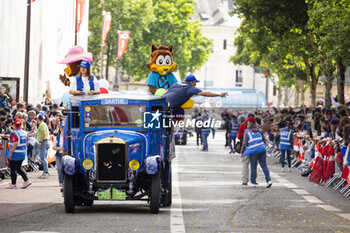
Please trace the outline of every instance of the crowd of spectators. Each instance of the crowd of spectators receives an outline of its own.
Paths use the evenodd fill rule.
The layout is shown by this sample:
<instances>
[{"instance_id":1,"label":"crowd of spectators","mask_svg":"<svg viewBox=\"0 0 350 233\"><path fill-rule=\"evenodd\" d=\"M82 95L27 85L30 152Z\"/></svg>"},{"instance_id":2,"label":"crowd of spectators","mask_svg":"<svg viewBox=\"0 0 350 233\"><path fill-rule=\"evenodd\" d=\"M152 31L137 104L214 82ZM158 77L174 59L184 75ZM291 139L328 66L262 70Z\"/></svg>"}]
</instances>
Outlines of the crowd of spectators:
<instances>
[{"instance_id":1,"label":"crowd of spectators","mask_svg":"<svg viewBox=\"0 0 350 233\"><path fill-rule=\"evenodd\" d=\"M257 110L250 113L225 109L221 114L225 122L224 127L226 131L226 146L229 147L230 139L230 133L232 129L232 120L236 119L239 125L239 130L236 138L241 141L246 127L247 117L254 116L267 141L269 146L278 150L280 142L280 135L281 129L286 127L293 132L291 143L291 155L296 161L293 165L299 168L303 176L309 176L310 181L318 183L325 182L335 174L337 170L343 171L344 167L348 165L350 141L350 107L343 105L336 106L338 107L326 108L320 106L313 108L302 107L298 108L282 108L284 109L273 108ZM284 166L282 166L282 172L284 172ZM246 183L247 179L242 182ZM335 165L331 163L335 161ZM317 160L317 157L322 158Z\"/></svg>"},{"instance_id":2,"label":"crowd of spectators","mask_svg":"<svg viewBox=\"0 0 350 233\"><path fill-rule=\"evenodd\" d=\"M4 107L0 108L0 137L3 143L2 144L3 147L9 139L11 132L15 131L14 122L18 119L22 121L23 130L26 131L29 137L28 142L28 148L27 153L28 163L34 163L39 160L38 164L43 165L44 173L38 178L45 178L49 175L47 167L47 163L46 159L50 143L50 139L54 148L60 152L60 148L56 146L57 135L59 135L61 127L61 131L64 124L64 117L62 113L63 107L51 102L50 98L46 97L43 103L34 105L23 102L19 102L12 106L8 104ZM0 148L5 151L9 148ZM60 184L62 184L62 180L60 180ZM1 170L4 167L0 167ZM39 154L41 158L39 159Z\"/></svg>"},{"instance_id":3,"label":"crowd of spectators","mask_svg":"<svg viewBox=\"0 0 350 233\"><path fill-rule=\"evenodd\" d=\"M14 107L8 107L0 108L0 133L3 138L10 134L13 130L13 124L16 119L21 119L23 123L23 130L24 130L31 134L36 132L38 127L37 123L37 119L39 115L44 116L44 121L47 125L51 134L57 136L60 123L64 122L64 117L62 113L63 108L55 104L50 103L49 105L39 104L35 106L22 102L18 102Z\"/></svg>"}]
</instances>

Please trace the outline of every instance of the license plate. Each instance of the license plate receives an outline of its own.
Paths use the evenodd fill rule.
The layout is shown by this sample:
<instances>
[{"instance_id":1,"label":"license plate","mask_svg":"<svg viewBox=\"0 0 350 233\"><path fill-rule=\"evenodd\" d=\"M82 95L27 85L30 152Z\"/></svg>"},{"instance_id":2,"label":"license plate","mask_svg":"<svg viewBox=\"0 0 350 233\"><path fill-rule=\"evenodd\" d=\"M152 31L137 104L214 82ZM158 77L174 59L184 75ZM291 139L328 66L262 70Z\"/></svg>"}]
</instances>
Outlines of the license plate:
<instances>
[{"instance_id":1,"label":"license plate","mask_svg":"<svg viewBox=\"0 0 350 233\"><path fill-rule=\"evenodd\" d=\"M108 189L103 191L98 192L98 200L126 200L126 193L118 190L119 189L111 188Z\"/></svg>"}]
</instances>

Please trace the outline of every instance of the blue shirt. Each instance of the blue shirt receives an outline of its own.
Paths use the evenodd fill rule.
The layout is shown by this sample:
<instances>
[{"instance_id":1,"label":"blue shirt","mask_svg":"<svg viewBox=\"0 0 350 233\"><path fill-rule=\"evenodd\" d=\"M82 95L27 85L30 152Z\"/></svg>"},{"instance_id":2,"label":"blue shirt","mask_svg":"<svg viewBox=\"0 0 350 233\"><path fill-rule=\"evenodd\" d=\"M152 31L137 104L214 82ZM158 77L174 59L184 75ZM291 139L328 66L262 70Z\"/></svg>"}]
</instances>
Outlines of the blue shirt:
<instances>
[{"instance_id":1,"label":"blue shirt","mask_svg":"<svg viewBox=\"0 0 350 233\"><path fill-rule=\"evenodd\" d=\"M184 81L183 82L177 83L171 86L168 90L164 95L167 103L169 102L171 108L175 108L180 107L188 100L194 95L196 95L201 92L201 90L191 85L188 82Z\"/></svg>"},{"instance_id":2,"label":"blue shirt","mask_svg":"<svg viewBox=\"0 0 350 233\"><path fill-rule=\"evenodd\" d=\"M173 73L170 73L164 76L163 76L160 74L155 72L151 72L148 77L147 81L147 85L149 86L153 86L157 89L164 88L162 89L167 89L174 84L178 82L176 78Z\"/></svg>"}]
</instances>

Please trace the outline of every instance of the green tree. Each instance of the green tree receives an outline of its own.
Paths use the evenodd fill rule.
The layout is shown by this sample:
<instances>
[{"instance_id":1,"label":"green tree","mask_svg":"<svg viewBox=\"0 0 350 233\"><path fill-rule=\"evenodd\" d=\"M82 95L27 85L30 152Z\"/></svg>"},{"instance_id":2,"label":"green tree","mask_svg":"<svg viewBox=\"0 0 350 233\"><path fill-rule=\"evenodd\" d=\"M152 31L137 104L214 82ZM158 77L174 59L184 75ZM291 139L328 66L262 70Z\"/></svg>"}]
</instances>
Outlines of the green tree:
<instances>
[{"instance_id":1,"label":"green tree","mask_svg":"<svg viewBox=\"0 0 350 233\"><path fill-rule=\"evenodd\" d=\"M178 64L178 68L181 78L185 77L186 73L193 72L201 67L208 58L210 54L212 45L210 40L204 37L201 33L199 23L191 19L194 12L193 5L196 3L192 0L169 0L165 1L149 0L134 0L132 1L120 0L120 30L130 31L130 36L128 48L124 56L120 61L121 72L130 76L137 80L143 79L148 77L149 71L145 64L149 61L152 43L166 45L173 44L174 62ZM102 4L102 0L97 0L91 2L90 11L89 29L91 32L89 39L89 49L94 55L94 59L97 64L100 60L100 44L102 19L101 14ZM117 0L106 0L106 11L112 11L112 27L107 39L105 49L105 53L108 57L107 63L111 66L115 65L116 37L116 24ZM93 67L98 71L99 67Z\"/></svg>"},{"instance_id":2,"label":"green tree","mask_svg":"<svg viewBox=\"0 0 350 233\"><path fill-rule=\"evenodd\" d=\"M334 77L330 78L330 73L337 69L337 81L338 99L339 103L344 104L344 93L345 71L347 66L350 66L350 55L349 51L350 45L350 27L349 23L350 19L350 2L345 0L311 0L307 3L310 5L308 13L310 18L309 23L309 27L312 31L317 41L317 49L321 51L321 60L322 69L326 71L327 82L326 85L326 92L328 92L331 87L330 81ZM330 105L329 93L326 93L326 102L329 107Z\"/></svg>"},{"instance_id":3,"label":"green tree","mask_svg":"<svg viewBox=\"0 0 350 233\"><path fill-rule=\"evenodd\" d=\"M132 76L136 74L138 69L142 70L141 65L145 63L144 59L148 54L149 49L143 39L144 34L149 31L149 25L154 19L152 7L152 0L134 0L132 1L120 0L120 30L130 31L131 38L130 38L127 50L122 59L120 59L121 67L122 72L126 72ZM94 57L94 63L99 64L101 60L100 55L101 28L102 26L102 8L103 0L90 1L90 6L89 31L91 32L89 38L89 51L93 53ZM117 12L118 0L106 0L106 5L105 7L106 11L110 11L112 15L112 24L106 41L106 45L104 48L104 52L107 61L106 72L108 72L108 66L115 66L116 58L117 36ZM94 65L94 72L99 72L100 66Z\"/></svg>"},{"instance_id":4,"label":"green tree","mask_svg":"<svg viewBox=\"0 0 350 233\"><path fill-rule=\"evenodd\" d=\"M254 47L253 51L249 57L254 57L257 53L262 59L260 60L265 60L264 65L271 68L276 65L274 72L280 73L279 78L288 78L292 79L296 78L288 75L283 75L286 73L284 64L281 66L287 55L293 57L295 61L301 61L305 64L301 66L296 63L294 67L298 69L302 68L305 72L306 76L306 80L310 89L312 100L312 104L315 105L316 99L316 87L319 79L318 64L315 52L312 47L313 43L312 39L313 35L308 28L308 21L309 19L307 3L303 0L290 1L286 0L267 1L251 0L233 0L236 7L235 12L247 21L248 28L244 30L248 35L247 37L251 40L250 44L259 45ZM276 56L275 62L269 62L271 54ZM260 32L264 36L258 36Z\"/></svg>"}]
</instances>

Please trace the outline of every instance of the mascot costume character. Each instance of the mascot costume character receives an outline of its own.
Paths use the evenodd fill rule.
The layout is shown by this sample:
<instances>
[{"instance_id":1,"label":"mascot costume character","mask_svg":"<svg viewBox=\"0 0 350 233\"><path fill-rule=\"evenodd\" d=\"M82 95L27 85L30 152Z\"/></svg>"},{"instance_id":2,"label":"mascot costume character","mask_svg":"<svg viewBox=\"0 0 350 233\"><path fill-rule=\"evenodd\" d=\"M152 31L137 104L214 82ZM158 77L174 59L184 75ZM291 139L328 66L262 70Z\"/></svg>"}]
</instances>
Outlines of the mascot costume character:
<instances>
[{"instance_id":1,"label":"mascot costume character","mask_svg":"<svg viewBox=\"0 0 350 233\"><path fill-rule=\"evenodd\" d=\"M81 61L86 60L90 62L90 64L93 60L93 58L92 53L86 52L84 50L81 46L73 46L68 52L64 59L58 62L60 64L67 64L67 66L64 70L65 74L59 77L62 83L66 86L70 86L70 81L68 77L73 77L77 75L80 69L79 66L81 62Z\"/></svg>"},{"instance_id":2,"label":"mascot costume character","mask_svg":"<svg viewBox=\"0 0 350 233\"><path fill-rule=\"evenodd\" d=\"M159 88L165 90L178 81L172 72L177 68L177 64L173 62L172 44L167 47L161 45L158 47L152 43L151 50L151 55L150 62L146 64L148 68L152 71L149 75L147 80L147 84L149 87L149 91L154 95Z\"/></svg>"},{"instance_id":3,"label":"mascot costume character","mask_svg":"<svg viewBox=\"0 0 350 233\"><path fill-rule=\"evenodd\" d=\"M172 72L177 68L177 64L173 62L172 44L167 47L161 45L158 47L152 43L151 51L150 62L146 64L148 68L152 71L149 75L147 81L147 85L149 86L149 90L152 94L162 96L164 95L167 89L174 84L177 83L177 79ZM175 117L172 119L175 121L183 120L184 113L184 109L190 109L194 105L194 101L191 97L186 103L179 108L173 109Z\"/></svg>"}]
</instances>

